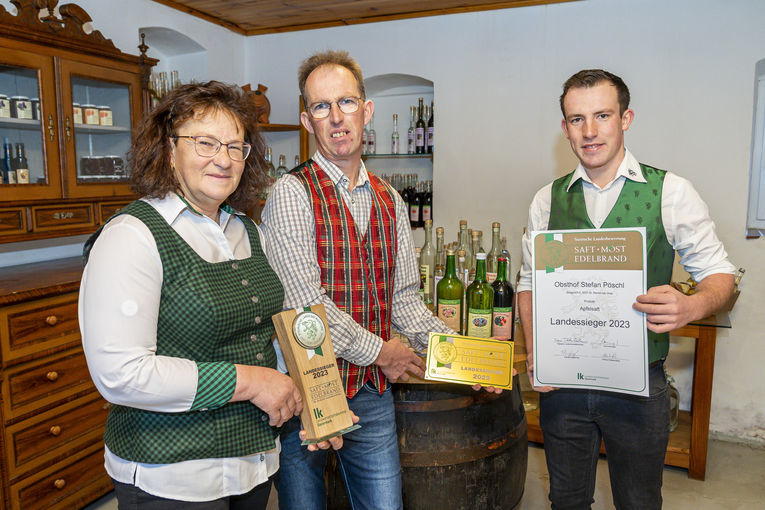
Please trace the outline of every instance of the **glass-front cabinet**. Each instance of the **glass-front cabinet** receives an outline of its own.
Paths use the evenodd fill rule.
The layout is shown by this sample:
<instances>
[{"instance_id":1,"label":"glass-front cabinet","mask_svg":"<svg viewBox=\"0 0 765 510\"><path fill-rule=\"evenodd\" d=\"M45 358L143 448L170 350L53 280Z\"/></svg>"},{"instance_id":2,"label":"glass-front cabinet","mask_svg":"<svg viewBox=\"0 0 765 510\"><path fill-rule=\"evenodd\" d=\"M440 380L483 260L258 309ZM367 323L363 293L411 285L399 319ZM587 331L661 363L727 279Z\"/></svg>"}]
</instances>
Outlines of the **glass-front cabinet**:
<instances>
[{"instance_id":1,"label":"glass-front cabinet","mask_svg":"<svg viewBox=\"0 0 765 510\"><path fill-rule=\"evenodd\" d=\"M96 29L87 34L81 25L90 20L81 8L70 4L60 7L61 19L37 14L43 3L33 0L17 0L17 14L0 9L0 243L89 233L133 199L128 182L130 171L127 160L132 140L132 132L147 109L149 101L148 76L156 60L145 57L146 45L140 45L141 56L128 55L119 50Z\"/></svg>"},{"instance_id":2,"label":"glass-front cabinet","mask_svg":"<svg viewBox=\"0 0 765 510\"><path fill-rule=\"evenodd\" d=\"M0 53L0 141L2 145L2 157L1 161L3 201L8 200L46 198L56 198L61 196L61 177L58 169L59 153L56 132L56 104L52 58L21 51L7 50Z\"/></svg>"}]
</instances>

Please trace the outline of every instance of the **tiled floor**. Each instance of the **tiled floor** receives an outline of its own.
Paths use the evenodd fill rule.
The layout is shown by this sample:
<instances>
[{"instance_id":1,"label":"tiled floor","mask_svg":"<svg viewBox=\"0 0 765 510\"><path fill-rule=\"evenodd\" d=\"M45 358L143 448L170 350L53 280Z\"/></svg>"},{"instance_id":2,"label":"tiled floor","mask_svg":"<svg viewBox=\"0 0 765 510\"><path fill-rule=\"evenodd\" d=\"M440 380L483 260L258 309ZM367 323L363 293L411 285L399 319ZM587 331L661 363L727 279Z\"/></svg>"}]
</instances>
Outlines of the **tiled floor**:
<instances>
[{"instance_id":1,"label":"tiled floor","mask_svg":"<svg viewBox=\"0 0 765 510\"><path fill-rule=\"evenodd\" d=\"M727 442L712 440L709 445L706 481L689 480L686 470L667 467L664 472L664 510L765 510L765 449L754 449L748 446ZM549 482L542 447L530 444L527 476L524 497L518 510L543 510L549 508L547 497ZM600 459L593 510L612 509L608 472L605 459ZM89 510L117 510L117 503L110 494L86 508ZM273 493L268 510L276 510L276 497Z\"/></svg>"}]
</instances>

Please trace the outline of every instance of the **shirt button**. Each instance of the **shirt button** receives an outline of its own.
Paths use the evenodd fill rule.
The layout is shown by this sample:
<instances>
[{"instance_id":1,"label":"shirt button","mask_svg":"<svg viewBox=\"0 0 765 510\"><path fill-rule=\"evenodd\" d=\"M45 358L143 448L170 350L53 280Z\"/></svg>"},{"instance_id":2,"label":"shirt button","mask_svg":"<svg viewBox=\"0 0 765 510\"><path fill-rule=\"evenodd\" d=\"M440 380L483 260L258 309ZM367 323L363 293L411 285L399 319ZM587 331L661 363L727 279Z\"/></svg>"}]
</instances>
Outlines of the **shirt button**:
<instances>
[{"instance_id":1,"label":"shirt button","mask_svg":"<svg viewBox=\"0 0 765 510\"><path fill-rule=\"evenodd\" d=\"M252 300L253 303L257 303L259 302L259 298L256 296L252 296L251 300Z\"/></svg>"},{"instance_id":2,"label":"shirt button","mask_svg":"<svg viewBox=\"0 0 765 510\"><path fill-rule=\"evenodd\" d=\"M262 353L257 353L256 358L258 361L262 361L264 357Z\"/></svg>"},{"instance_id":3,"label":"shirt button","mask_svg":"<svg viewBox=\"0 0 765 510\"><path fill-rule=\"evenodd\" d=\"M232 263L232 267L234 270L238 269L239 266L237 262L233 262L235 263Z\"/></svg>"},{"instance_id":4,"label":"shirt button","mask_svg":"<svg viewBox=\"0 0 765 510\"><path fill-rule=\"evenodd\" d=\"M260 316L256 316L255 318L255 322L256 324L260 324L261 320L261 317Z\"/></svg>"},{"instance_id":5,"label":"shirt button","mask_svg":"<svg viewBox=\"0 0 765 510\"><path fill-rule=\"evenodd\" d=\"M247 286L248 285L248 281L245 279L244 278L241 282L243 286Z\"/></svg>"},{"instance_id":6,"label":"shirt button","mask_svg":"<svg viewBox=\"0 0 765 510\"><path fill-rule=\"evenodd\" d=\"M254 334L250 336L250 338L252 342L256 342L257 340L257 335Z\"/></svg>"},{"instance_id":7,"label":"shirt button","mask_svg":"<svg viewBox=\"0 0 765 510\"><path fill-rule=\"evenodd\" d=\"M268 415L264 414L261 418L261 419L263 422L267 422L269 420Z\"/></svg>"}]
</instances>

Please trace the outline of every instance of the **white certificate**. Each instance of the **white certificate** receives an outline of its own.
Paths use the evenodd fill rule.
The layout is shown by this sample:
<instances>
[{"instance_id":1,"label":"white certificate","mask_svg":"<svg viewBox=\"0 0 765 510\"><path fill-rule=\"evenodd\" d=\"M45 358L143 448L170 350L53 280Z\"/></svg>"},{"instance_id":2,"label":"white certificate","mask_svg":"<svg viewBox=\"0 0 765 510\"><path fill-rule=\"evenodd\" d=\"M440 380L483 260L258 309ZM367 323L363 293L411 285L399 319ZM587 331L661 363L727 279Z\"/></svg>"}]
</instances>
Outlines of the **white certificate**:
<instances>
[{"instance_id":1,"label":"white certificate","mask_svg":"<svg viewBox=\"0 0 765 510\"><path fill-rule=\"evenodd\" d=\"M532 232L533 334L534 385L542 386L593 389L648 396L648 351L645 315L631 308L637 296L646 292L646 260L645 228L551 231Z\"/></svg>"}]
</instances>

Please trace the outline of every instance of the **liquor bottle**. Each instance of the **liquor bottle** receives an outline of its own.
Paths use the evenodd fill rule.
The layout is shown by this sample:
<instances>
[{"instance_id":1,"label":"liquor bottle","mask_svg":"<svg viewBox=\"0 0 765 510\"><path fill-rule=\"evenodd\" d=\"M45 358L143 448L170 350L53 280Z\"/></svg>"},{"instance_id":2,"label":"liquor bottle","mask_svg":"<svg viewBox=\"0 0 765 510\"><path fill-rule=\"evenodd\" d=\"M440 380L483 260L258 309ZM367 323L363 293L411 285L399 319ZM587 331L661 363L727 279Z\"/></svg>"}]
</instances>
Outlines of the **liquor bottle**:
<instances>
[{"instance_id":1,"label":"liquor bottle","mask_svg":"<svg viewBox=\"0 0 765 510\"><path fill-rule=\"evenodd\" d=\"M273 164L272 159L272 151L271 147L266 147L266 152L265 157L267 168L268 174L273 180L277 180L276 170Z\"/></svg>"},{"instance_id":2,"label":"liquor bottle","mask_svg":"<svg viewBox=\"0 0 765 510\"><path fill-rule=\"evenodd\" d=\"M421 204L421 213L422 221L432 220L432 180L425 181L425 190L422 197Z\"/></svg>"},{"instance_id":3,"label":"liquor bottle","mask_svg":"<svg viewBox=\"0 0 765 510\"><path fill-rule=\"evenodd\" d=\"M480 246L479 237L480 231L474 229L471 233L471 247L472 253L470 271L470 279L471 283L474 279L476 270L477 269L476 258L479 253L484 253Z\"/></svg>"},{"instance_id":4,"label":"liquor bottle","mask_svg":"<svg viewBox=\"0 0 765 510\"><path fill-rule=\"evenodd\" d=\"M411 106L410 109L410 125L407 134L407 154L415 154L415 107Z\"/></svg>"},{"instance_id":5,"label":"liquor bottle","mask_svg":"<svg viewBox=\"0 0 765 510\"><path fill-rule=\"evenodd\" d=\"M400 194L403 201L408 211L410 211L409 206L410 208L410 193L409 184L411 177L408 173L402 176L402 190ZM410 217L410 227L411 225L411 215Z\"/></svg>"},{"instance_id":6,"label":"liquor bottle","mask_svg":"<svg viewBox=\"0 0 765 510\"><path fill-rule=\"evenodd\" d=\"M422 226L422 223L420 221L420 196L418 190L418 184L416 181L416 176L413 176L414 180L412 187L410 191L410 200L409 204L410 216L410 223L412 228L417 228Z\"/></svg>"},{"instance_id":7,"label":"liquor bottle","mask_svg":"<svg viewBox=\"0 0 765 510\"><path fill-rule=\"evenodd\" d=\"M443 227L436 227L436 254L434 272L434 302L437 302L437 287L439 282L443 277L445 273L445 262L444 239L444 231Z\"/></svg>"},{"instance_id":8,"label":"liquor bottle","mask_svg":"<svg viewBox=\"0 0 765 510\"><path fill-rule=\"evenodd\" d=\"M460 220L459 225L459 235L457 251L462 250L465 252L466 262L466 270L469 272L471 268L470 263L472 259L472 251L468 235L467 222L466 220ZM466 279L466 285L470 283Z\"/></svg>"},{"instance_id":9,"label":"liquor bottle","mask_svg":"<svg viewBox=\"0 0 765 510\"><path fill-rule=\"evenodd\" d=\"M425 154L425 138L424 140L426 126L423 117L424 111L423 102L423 98L420 97L418 101L419 102L418 109L418 118L416 122L415 129L415 154Z\"/></svg>"},{"instance_id":10,"label":"liquor bottle","mask_svg":"<svg viewBox=\"0 0 765 510\"><path fill-rule=\"evenodd\" d=\"M367 139L367 154L376 154L376 132L374 128L374 113L370 119L368 132Z\"/></svg>"},{"instance_id":11,"label":"liquor bottle","mask_svg":"<svg viewBox=\"0 0 765 510\"><path fill-rule=\"evenodd\" d=\"M497 258L498 270L496 279L491 285L494 292L493 299L492 326L493 327L492 334L493 338L504 340L509 340L512 338L514 319L513 313L514 291L512 285L506 280L507 268L507 259L501 256Z\"/></svg>"},{"instance_id":12,"label":"liquor bottle","mask_svg":"<svg viewBox=\"0 0 765 510\"><path fill-rule=\"evenodd\" d=\"M487 280L491 285L497 277L497 258L501 255L500 234L500 222L492 222L492 242L490 250L487 255ZM505 275L505 279L507 279L507 275Z\"/></svg>"},{"instance_id":13,"label":"liquor bottle","mask_svg":"<svg viewBox=\"0 0 765 510\"><path fill-rule=\"evenodd\" d=\"M433 139L434 133L434 118L433 101L431 101L430 116L428 120L427 129L427 153L433 154L434 149L434 143Z\"/></svg>"},{"instance_id":14,"label":"liquor bottle","mask_svg":"<svg viewBox=\"0 0 765 510\"><path fill-rule=\"evenodd\" d=\"M4 154L2 170L3 183L8 184L16 184L16 178L15 169L13 168L12 147L7 137L4 140Z\"/></svg>"},{"instance_id":15,"label":"liquor bottle","mask_svg":"<svg viewBox=\"0 0 765 510\"><path fill-rule=\"evenodd\" d=\"M466 291L466 297L467 319L466 326L467 336L486 338L492 337L492 322L493 290L486 280L486 253L478 253L476 256L476 269L475 278Z\"/></svg>"},{"instance_id":16,"label":"liquor bottle","mask_svg":"<svg viewBox=\"0 0 765 510\"><path fill-rule=\"evenodd\" d=\"M399 150L399 141L398 122L398 118L397 114L393 114L393 131L391 137L391 154L398 154Z\"/></svg>"},{"instance_id":17,"label":"liquor bottle","mask_svg":"<svg viewBox=\"0 0 765 510\"><path fill-rule=\"evenodd\" d=\"M436 252L432 243L432 220L424 221L425 235L425 241L420 253L420 273L424 288L424 296L423 300L428 308L432 310L434 302L433 298L434 290L434 272L436 260Z\"/></svg>"},{"instance_id":18,"label":"liquor bottle","mask_svg":"<svg viewBox=\"0 0 765 510\"><path fill-rule=\"evenodd\" d=\"M500 254L507 259L507 270L506 279L510 282L510 277L511 257L509 252L506 247L507 241L506 237L501 237L501 250ZM525 227L524 232L525 234Z\"/></svg>"},{"instance_id":19,"label":"liquor bottle","mask_svg":"<svg viewBox=\"0 0 765 510\"><path fill-rule=\"evenodd\" d=\"M16 143L16 157L14 161L14 166L16 173L16 182L19 184L29 184L29 173L28 164L23 143Z\"/></svg>"},{"instance_id":20,"label":"liquor bottle","mask_svg":"<svg viewBox=\"0 0 765 510\"><path fill-rule=\"evenodd\" d=\"M425 124L424 135L424 148L423 153L427 153L428 139L428 133L427 128L428 122L430 115L430 107L426 104L423 111L423 120Z\"/></svg>"},{"instance_id":21,"label":"liquor bottle","mask_svg":"<svg viewBox=\"0 0 765 510\"><path fill-rule=\"evenodd\" d=\"M278 178L280 178L287 173L286 163L286 159L285 155L280 155L279 160L279 165L276 170L277 179Z\"/></svg>"},{"instance_id":22,"label":"liquor bottle","mask_svg":"<svg viewBox=\"0 0 765 510\"><path fill-rule=\"evenodd\" d=\"M457 272L458 276L463 283L465 290L469 284L468 279L468 272L467 259L466 255L465 250L459 249L457 251Z\"/></svg>"},{"instance_id":23,"label":"liquor bottle","mask_svg":"<svg viewBox=\"0 0 765 510\"><path fill-rule=\"evenodd\" d=\"M450 328L460 334L463 332L462 323L464 300L464 287L456 272L455 261L455 254L454 250L446 250L446 261L444 277L438 284L437 289L438 298L437 303L437 316Z\"/></svg>"}]
</instances>

